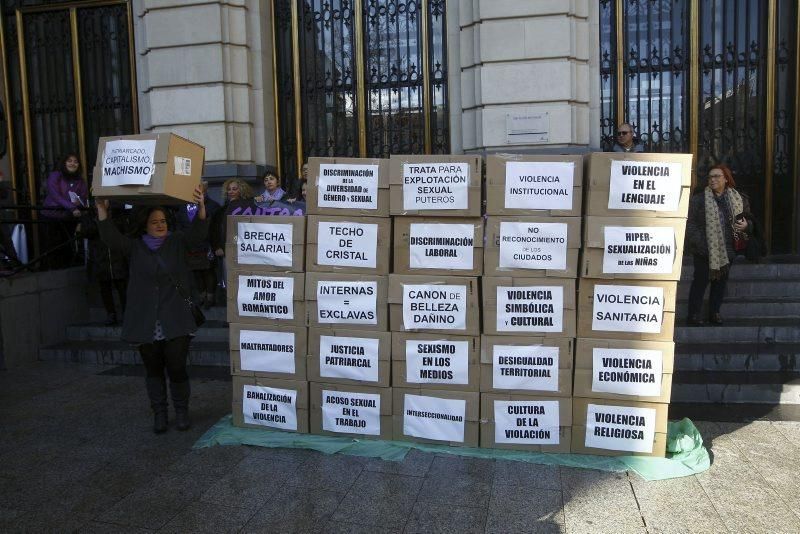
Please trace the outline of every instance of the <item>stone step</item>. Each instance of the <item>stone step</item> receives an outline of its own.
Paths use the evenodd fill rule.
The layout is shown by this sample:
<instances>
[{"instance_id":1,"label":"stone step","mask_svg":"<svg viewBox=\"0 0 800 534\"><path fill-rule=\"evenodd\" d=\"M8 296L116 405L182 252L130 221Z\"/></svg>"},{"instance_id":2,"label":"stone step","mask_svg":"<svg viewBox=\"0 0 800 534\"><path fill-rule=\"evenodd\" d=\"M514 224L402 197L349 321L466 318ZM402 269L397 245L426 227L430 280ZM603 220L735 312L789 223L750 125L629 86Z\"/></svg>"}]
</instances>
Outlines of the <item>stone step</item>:
<instances>
[{"instance_id":1,"label":"stone step","mask_svg":"<svg viewBox=\"0 0 800 534\"><path fill-rule=\"evenodd\" d=\"M673 374L672 401L678 403L746 403L769 404L800 404L800 371L752 372L678 371Z\"/></svg>"},{"instance_id":2,"label":"stone step","mask_svg":"<svg viewBox=\"0 0 800 534\"><path fill-rule=\"evenodd\" d=\"M675 351L675 371L696 371L757 372L790 371L800 372L800 343L698 343L694 344L677 344Z\"/></svg>"},{"instance_id":3,"label":"stone step","mask_svg":"<svg viewBox=\"0 0 800 534\"><path fill-rule=\"evenodd\" d=\"M730 276L730 280L759 280L790 279L800 280L800 264L796 263L762 263L758 264L736 261L732 269ZM683 265L681 273L681 279L687 281L691 281L693 274L693 269L692 262L690 261Z\"/></svg>"},{"instance_id":4,"label":"stone step","mask_svg":"<svg viewBox=\"0 0 800 534\"><path fill-rule=\"evenodd\" d=\"M732 319L726 320L723 326L707 326L697 327L677 326L675 330L674 339L676 343L690 343L694 344L703 343L779 343L800 342L800 331L797 318L769 318Z\"/></svg>"},{"instance_id":5,"label":"stone step","mask_svg":"<svg viewBox=\"0 0 800 534\"><path fill-rule=\"evenodd\" d=\"M732 279L728 281L726 288L726 301L730 301L738 298L763 298L767 297L772 298L800 298L800 280L769 279L757 280ZM690 280L679 282L677 293L677 300L687 300L690 289Z\"/></svg>"},{"instance_id":6,"label":"stone step","mask_svg":"<svg viewBox=\"0 0 800 534\"><path fill-rule=\"evenodd\" d=\"M734 298L736 299L726 298L721 309L723 317L732 319L739 318L745 319L759 317L793 318L800 322L800 298L792 296L790 297ZM688 315L688 300L680 299L676 302L677 319L685 319Z\"/></svg>"},{"instance_id":7,"label":"stone step","mask_svg":"<svg viewBox=\"0 0 800 534\"><path fill-rule=\"evenodd\" d=\"M208 309L203 309L203 313L208 321L227 321L227 310L226 306L213 306ZM106 320L107 316L106 311L101 307L90 307L89 312L89 323L98 323L102 324Z\"/></svg>"},{"instance_id":8,"label":"stone step","mask_svg":"<svg viewBox=\"0 0 800 534\"><path fill-rule=\"evenodd\" d=\"M86 340L82 341L69 341L55 344L39 349L39 359L43 361L50 361L104 365L135 365L141 363L138 351L133 345L120 341L96 340ZM190 345L189 356L189 364L202 365L230 366L228 342L195 342Z\"/></svg>"},{"instance_id":9,"label":"stone step","mask_svg":"<svg viewBox=\"0 0 800 534\"><path fill-rule=\"evenodd\" d=\"M115 341L120 340L122 329L121 325L113 326L106 326L100 323L83 324L71 325L66 328L67 341L88 341L92 340L99 341ZM228 334L229 330L227 325L224 321L214 320L208 320L202 327L198 329L194 338L195 342L201 341L228 342Z\"/></svg>"}]
</instances>

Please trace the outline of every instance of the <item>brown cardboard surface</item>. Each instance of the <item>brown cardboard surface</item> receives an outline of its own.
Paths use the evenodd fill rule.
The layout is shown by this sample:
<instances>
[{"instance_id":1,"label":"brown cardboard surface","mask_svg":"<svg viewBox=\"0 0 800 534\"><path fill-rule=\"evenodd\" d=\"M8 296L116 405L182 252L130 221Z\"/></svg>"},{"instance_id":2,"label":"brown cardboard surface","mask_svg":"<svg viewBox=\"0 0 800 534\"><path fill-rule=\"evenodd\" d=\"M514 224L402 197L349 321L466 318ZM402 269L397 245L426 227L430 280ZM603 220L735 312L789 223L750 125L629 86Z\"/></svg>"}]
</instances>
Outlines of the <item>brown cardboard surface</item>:
<instances>
[{"instance_id":1,"label":"brown cardboard surface","mask_svg":"<svg viewBox=\"0 0 800 534\"><path fill-rule=\"evenodd\" d=\"M316 157L308 158L307 215L334 215L357 216L389 217L389 160L376 158ZM320 164L340 164L379 165L377 210L322 207L318 206L318 191L317 187Z\"/></svg>"},{"instance_id":2,"label":"brown cardboard surface","mask_svg":"<svg viewBox=\"0 0 800 534\"><path fill-rule=\"evenodd\" d=\"M310 396L310 433L319 435L342 436L351 436L361 439L393 440L393 427L392 420L393 408L392 404L393 400L392 387L381 387L350 385L325 382L327 383L309 382ZM354 433L336 432L323 430L322 421L322 409L323 401L322 394L325 390L357 393L374 394L380 395L380 435L374 435Z\"/></svg>"},{"instance_id":3,"label":"brown cardboard surface","mask_svg":"<svg viewBox=\"0 0 800 534\"><path fill-rule=\"evenodd\" d=\"M394 239L393 243L394 257L394 265L393 274L409 274L475 276L481 275L483 271L484 227L483 218L457 218L437 219L429 217L394 217ZM454 224L467 224L473 226L473 240L472 269L422 268L410 268L410 230L412 224L440 224L440 233L425 237L445 237L449 236L447 225Z\"/></svg>"},{"instance_id":4,"label":"brown cardboard surface","mask_svg":"<svg viewBox=\"0 0 800 534\"><path fill-rule=\"evenodd\" d=\"M597 339L581 338L576 341L575 362L574 396L579 397L603 399L625 400L660 403L669 403L671 397L672 377L674 366L674 354L675 344L671 342L639 341L630 341L607 339ZM635 349L642 350L658 350L662 352L662 368L661 395L657 397L636 395L627 395L592 391L593 348Z\"/></svg>"},{"instance_id":5,"label":"brown cardboard surface","mask_svg":"<svg viewBox=\"0 0 800 534\"><path fill-rule=\"evenodd\" d=\"M203 172L205 147L174 134L165 132L157 133L102 137L98 140L97 158L95 163L92 186L92 194L99 198L113 198L117 200L125 200L138 204L176 204L186 202L193 202L193 191L199 183ZM156 140L154 158L154 172L149 185L102 186L102 177L103 155L106 143L114 140ZM175 158L188 158L191 162L190 176L175 174Z\"/></svg>"},{"instance_id":6,"label":"brown cardboard surface","mask_svg":"<svg viewBox=\"0 0 800 534\"><path fill-rule=\"evenodd\" d=\"M390 378L391 372L391 332L381 332L349 329L345 328L317 328L311 327L308 332L307 374L309 381L342 384L365 385L380 387L388 387L392 384ZM320 374L320 336L347 337L374 339L378 339L378 381L373 383L344 378L324 377Z\"/></svg>"},{"instance_id":7,"label":"brown cardboard surface","mask_svg":"<svg viewBox=\"0 0 800 534\"><path fill-rule=\"evenodd\" d=\"M489 216L486 222L486 243L484 255L484 275L489 276L553 277L560 278L576 278L578 271L578 259L581 246L581 219L576 217ZM566 270L536 268L536 262L532 261L529 268L518 268L500 267L499 262L501 222L536 223L558 223L567 224L566 263Z\"/></svg>"},{"instance_id":8,"label":"brown cardboard surface","mask_svg":"<svg viewBox=\"0 0 800 534\"><path fill-rule=\"evenodd\" d=\"M245 423L242 411L243 403L242 397L244 385L252 385L297 391L297 433L309 433L309 391L308 382L304 381L286 380L266 378L232 376L232 414L234 426L272 430L282 430L277 428L254 424Z\"/></svg>"},{"instance_id":9,"label":"brown cardboard surface","mask_svg":"<svg viewBox=\"0 0 800 534\"><path fill-rule=\"evenodd\" d=\"M402 275L390 274L389 279L389 290L388 297L390 320L390 330L400 332L411 331L459 335L475 336L480 334L480 318L477 277L473 277L422 275ZM403 305L402 300L404 284L460 285L467 286L466 330L425 329L408 330L404 327L403 316Z\"/></svg>"},{"instance_id":10,"label":"brown cardboard surface","mask_svg":"<svg viewBox=\"0 0 800 534\"><path fill-rule=\"evenodd\" d=\"M686 218L688 213L688 204L691 193L691 181L693 165L693 156L689 154L647 153L621 153L610 152L606 153L593 153L588 155L586 162L587 183L585 216L659 217L672 218ZM655 162L674 162L682 164L682 172L681 181L682 187L678 210L673 212L646 210L608 209L608 203L611 163L615 160Z\"/></svg>"},{"instance_id":11,"label":"brown cardboard surface","mask_svg":"<svg viewBox=\"0 0 800 534\"><path fill-rule=\"evenodd\" d=\"M492 154L487 157L486 174L486 214L491 215L540 215L581 217L582 191L584 163L583 155L536 155L514 154ZM505 191L506 165L508 161L531 162L573 162L575 166L573 179L572 210L530 210L505 207Z\"/></svg>"},{"instance_id":12,"label":"brown cardboard surface","mask_svg":"<svg viewBox=\"0 0 800 534\"><path fill-rule=\"evenodd\" d=\"M580 273L581 277L605 279L679 280L681 275L685 232L686 220L681 218L649 218L627 217L586 217L584 221L584 245ZM635 273L603 273L603 260L606 247L604 232L607 226L620 227L673 227L675 235L674 249L675 255L670 274Z\"/></svg>"},{"instance_id":13,"label":"brown cardboard surface","mask_svg":"<svg viewBox=\"0 0 800 534\"><path fill-rule=\"evenodd\" d=\"M415 333L393 332L391 352L392 356L392 386L397 387L442 390L471 391L479 391L480 381L480 338L476 336L467 336ZM468 384L430 383L411 383L407 381L406 352L406 342L415 340L428 341L442 340L447 341L465 341L469 343L467 355L468 375Z\"/></svg>"},{"instance_id":14,"label":"brown cardboard surface","mask_svg":"<svg viewBox=\"0 0 800 534\"><path fill-rule=\"evenodd\" d=\"M669 281L598 280L582 278L579 285L578 298L578 338L591 338L652 341L673 341L674 331L677 282ZM601 331L592 329L592 323L594 288L596 284L605 285L655 287L660 287L664 288L663 319L660 333L623 332L617 331Z\"/></svg>"},{"instance_id":15,"label":"brown cardboard surface","mask_svg":"<svg viewBox=\"0 0 800 534\"><path fill-rule=\"evenodd\" d=\"M390 256L392 245L392 219L384 217L324 216L310 215L307 219L307 270L311 272L339 272L362 273L382 275L389 274L391 265ZM374 224L378 225L376 252L375 260L376 268L320 264L318 260L319 244L319 222L341 222L365 224ZM331 239L331 236L323 236L323 239Z\"/></svg>"},{"instance_id":16,"label":"brown cardboard surface","mask_svg":"<svg viewBox=\"0 0 800 534\"><path fill-rule=\"evenodd\" d=\"M306 299L307 323L310 326L324 328L330 326L337 326L360 330L367 330L384 331L388 329L388 314L387 303L388 277L384 275L370 275L346 273L321 273L307 272L305 281L306 289L305 295ZM318 321L317 290L319 281L377 282L377 289L376 300L376 324L346 323L322 323Z\"/></svg>"},{"instance_id":17,"label":"brown cardboard surface","mask_svg":"<svg viewBox=\"0 0 800 534\"><path fill-rule=\"evenodd\" d=\"M668 415L668 404L596 399L573 398L573 427L571 452L574 453L610 456L642 456L665 457L666 446ZM656 410L654 442L652 453L645 453L604 449L585 446L586 422L587 408L589 404L648 408Z\"/></svg>"},{"instance_id":18,"label":"brown cardboard surface","mask_svg":"<svg viewBox=\"0 0 800 534\"><path fill-rule=\"evenodd\" d=\"M306 380L307 329L303 327L291 326L267 326L231 323L229 327L231 374L241 376L285 379L296 380ZM240 333L244 330L249 330L267 332L293 333L295 338L294 352L295 372L291 374L270 371L246 370L242 369L242 363L240 349Z\"/></svg>"},{"instance_id":19,"label":"brown cardboard surface","mask_svg":"<svg viewBox=\"0 0 800 534\"><path fill-rule=\"evenodd\" d=\"M250 269L261 272L303 272L304 268L306 221L306 217L284 216L228 216L226 242L225 260L228 268L239 269ZM285 225L290 225L292 233L292 266L281 266L266 264L243 264L238 262L239 235L238 230L239 223L255 223Z\"/></svg>"},{"instance_id":20,"label":"brown cardboard surface","mask_svg":"<svg viewBox=\"0 0 800 534\"><path fill-rule=\"evenodd\" d=\"M482 160L480 156L468 155L391 155L389 164L390 170L390 215L457 217L477 217L481 216ZM448 163L450 162L459 163L468 163L470 167L470 177L468 189L468 209L441 209L419 210L405 210L403 202L403 163Z\"/></svg>"},{"instance_id":21,"label":"brown cardboard surface","mask_svg":"<svg viewBox=\"0 0 800 534\"><path fill-rule=\"evenodd\" d=\"M484 448L492 448L533 452L569 453L571 445L572 403L571 398L554 398L535 395L526 395L503 393L481 393L481 405L480 446ZM495 401L559 401L559 443L555 445L534 445L495 443L495 420L494 405Z\"/></svg>"},{"instance_id":22,"label":"brown cardboard surface","mask_svg":"<svg viewBox=\"0 0 800 534\"><path fill-rule=\"evenodd\" d=\"M484 276L482 280L483 310L483 333L489 335L502 335L519 336L523 335L540 336L554 338L575 337L576 331L576 314L575 279L550 278L518 277L505 276L501 277L492 277ZM497 287L525 287L527 286L558 286L563 287L563 303L564 307L562 321L562 330L558 332L518 331L511 332L497 331Z\"/></svg>"},{"instance_id":23,"label":"brown cardboard surface","mask_svg":"<svg viewBox=\"0 0 800 534\"><path fill-rule=\"evenodd\" d=\"M447 444L451 446L472 447L477 447L479 442L480 400L480 394L476 392L433 390L418 388L401 388L393 387L393 439L399 441L409 441L413 442ZM465 400L464 442L448 442L405 435L403 431L404 407L404 399L406 394L434 397L445 399L454 399Z\"/></svg>"},{"instance_id":24,"label":"brown cardboard surface","mask_svg":"<svg viewBox=\"0 0 800 534\"><path fill-rule=\"evenodd\" d=\"M481 340L480 358L481 366L481 381L480 388L481 392L494 392L499 394L532 395L539 397L569 397L572 393L572 377L574 338L553 338L542 336L496 336L482 335ZM493 372L493 357L495 345L508 346L530 346L539 345L547 347L557 347L559 356L558 376L558 391L549 391L518 389L503 389L494 387Z\"/></svg>"},{"instance_id":25,"label":"brown cardboard surface","mask_svg":"<svg viewBox=\"0 0 800 534\"><path fill-rule=\"evenodd\" d=\"M227 319L229 323L240 323L262 325L306 326L305 290L305 273L265 273L250 269L243 269L235 270L229 269L227 273ZM239 276L265 276L275 278L290 278L294 279L293 308L293 319L272 319L254 316L240 315L238 311Z\"/></svg>"}]
</instances>

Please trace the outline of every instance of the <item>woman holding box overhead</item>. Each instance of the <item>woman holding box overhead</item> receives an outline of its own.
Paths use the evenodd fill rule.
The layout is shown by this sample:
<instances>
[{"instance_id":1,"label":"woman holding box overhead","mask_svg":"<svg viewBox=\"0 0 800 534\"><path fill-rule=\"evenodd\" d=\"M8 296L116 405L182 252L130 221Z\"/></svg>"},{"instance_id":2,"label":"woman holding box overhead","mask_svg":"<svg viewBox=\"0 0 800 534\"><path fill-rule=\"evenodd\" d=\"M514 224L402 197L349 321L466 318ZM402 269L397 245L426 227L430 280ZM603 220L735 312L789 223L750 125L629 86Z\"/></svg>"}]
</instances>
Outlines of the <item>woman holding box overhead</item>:
<instances>
[{"instance_id":1,"label":"woman holding box overhead","mask_svg":"<svg viewBox=\"0 0 800 534\"><path fill-rule=\"evenodd\" d=\"M129 259L129 282L127 290L127 306L122 329L122 339L137 344L146 370L146 388L154 414L154 433L161 433L167 430L167 393L164 371L169 377L177 430L187 430L190 426L188 407L190 392L189 376L186 368L190 337L197 328L190 301L191 274L186 259L186 252L206 239L208 224L202 188L198 186L193 194L198 207L196 216L186 232L172 232L168 226L166 209L159 207L148 207L140 212L139 237L123 236L109 218L107 200L97 199L98 227L101 238L109 247L123 252Z\"/></svg>"},{"instance_id":2,"label":"woman holding box overhead","mask_svg":"<svg viewBox=\"0 0 800 534\"><path fill-rule=\"evenodd\" d=\"M754 226L748 198L737 191L731 170L726 165L716 165L709 170L707 187L693 195L690 200L689 211L686 229L686 249L694 255L694 273L689 296L689 324L695 326L702 325L701 311L706 288L710 281L709 310L709 323L716 325L722 325L720 310L731 265L738 252L745 253L741 244L746 242Z\"/></svg>"}]
</instances>

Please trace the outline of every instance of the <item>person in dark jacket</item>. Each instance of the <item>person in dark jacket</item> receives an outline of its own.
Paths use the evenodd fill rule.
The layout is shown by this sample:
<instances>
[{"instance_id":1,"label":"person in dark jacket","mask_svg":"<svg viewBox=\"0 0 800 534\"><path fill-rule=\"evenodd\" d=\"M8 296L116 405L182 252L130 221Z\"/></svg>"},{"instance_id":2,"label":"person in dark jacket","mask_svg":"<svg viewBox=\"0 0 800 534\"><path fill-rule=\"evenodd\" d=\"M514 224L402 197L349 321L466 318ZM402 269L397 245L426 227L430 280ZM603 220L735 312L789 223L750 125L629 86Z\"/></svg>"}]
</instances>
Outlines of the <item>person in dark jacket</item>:
<instances>
[{"instance_id":1,"label":"person in dark jacket","mask_svg":"<svg viewBox=\"0 0 800 534\"><path fill-rule=\"evenodd\" d=\"M207 310L214 304L217 281L214 262L215 258L209 240L205 239L199 246L187 251L187 261L194 278L194 286L198 294L198 303L202 303ZM199 208L197 204L189 203L178 207L176 211L176 222L179 230L186 231L192 224ZM209 221L214 220L215 214L220 208L219 204L207 195L208 185L204 180L201 184L203 190L206 209L206 216Z\"/></svg>"},{"instance_id":2,"label":"person in dark jacket","mask_svg":"<svg viewBox=\"0 0 800 534\"><path fill-rule=\"evenodd\" d=\"M161 433L167 430L167 392L164 372L169 376L171 397L175 411L175 420L178 430L187 430L190 426L188 411L190 384L186 367L191 334L197 329L187 298L192 276L186 260L187 251L205 241L208 231L204 195L199 184L193 195L199 209L187 232L171 231L167 223L167 210L161 207L150 207L143 211L139 237L124 237L109 218L107 200L97 199L98 227L101 238L110 248L122 251L129 259L130 269L127 296L127 308L123 322L122 339L137 345L146 370L146 387L154 415L154 432Z\"/></svg>"},{"instance_id":3,"label":"person in dark jacket","mask_svg":"<svg viewBox=\"0 0 800 534\"><path fill-rule=\"evenodd\" d=\"M623 123L617 128L616 135L616 141L612 149L613 152L636 153L644 152L644 146L635 137L635 133L633 127L628 123Z\"/></svg>"},{"instance_id":4,"label":"person in dark jacket","mask_svg":"<svg viewBox=\"0 0 800 534\"><path fill-rule=\"evenodd\" d=\"M751 213L748 197L735 190L735 182L731 171L726 165L716 165L708 172L708 185L703 189L693 194L690 200L685 238L687 251L693 255L694 265L694 275L690 289L689 300L689 324L695 326L704 324L701 313L706 288L710 282L709 308L709 323L720 326L722 322L720 311L731 266L736 254L735 237L747 238L755 227L754 218Z\"/></svg>"},{"instance_id":5,"label":"person in dark jacket","mask_svg":"<svg viewBox=\"0 0 800 534\"><path fill-rule=\"evenodd\" d=\"M78 156L74 153L68 153L59 163L57 169L49 174L46 184L46 197L43 203L44 207L54 208L41 211L42 220L46 222L43 229L45 233L45 251L52 251L46 263L48 268L55 269L69 267L74 254L73 247L65 244L73 239L76 227L80 220L82 209L88 207L88 187L83 177Z\"/></svg>"}]
</instances>

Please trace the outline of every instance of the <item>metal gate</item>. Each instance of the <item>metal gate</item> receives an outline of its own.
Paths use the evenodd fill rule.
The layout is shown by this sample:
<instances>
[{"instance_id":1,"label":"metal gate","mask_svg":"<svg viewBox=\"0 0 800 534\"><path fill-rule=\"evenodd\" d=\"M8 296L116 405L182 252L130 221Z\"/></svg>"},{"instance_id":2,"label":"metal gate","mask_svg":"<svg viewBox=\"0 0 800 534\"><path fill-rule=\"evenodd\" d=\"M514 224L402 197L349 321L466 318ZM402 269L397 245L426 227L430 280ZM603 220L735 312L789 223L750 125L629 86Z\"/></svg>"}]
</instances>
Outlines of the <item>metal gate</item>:
<instances>
[{"instance_id":1,"label":"metal gate","mask_svg":"<svg viewBox=\"0 0 800 534\"><path fill-rule=\"evenodd\" d=\"M632 122L648 152L692 152L696 158L695 182L704 184L707 171L715 163L725 163L734 170L738 188L748 194L755 214L765 222L765 230L773 253L798 252L798 145L800 141L798 28L800 13L796 0L600 0L601 123L603 148L610 148L617 123Z\"/></svg>"}]
</instances>

